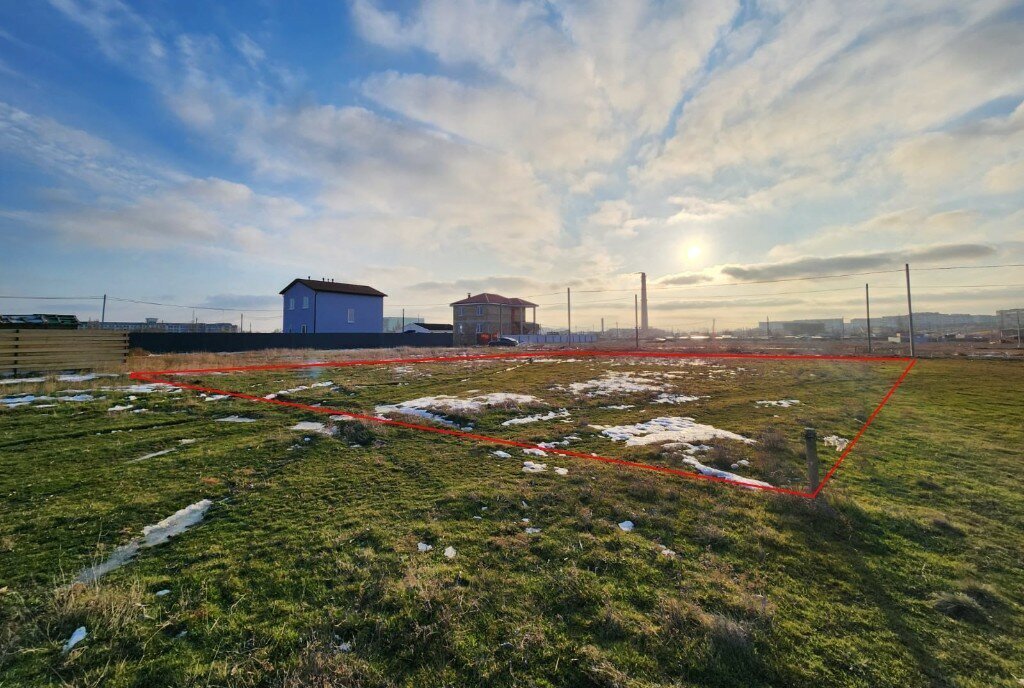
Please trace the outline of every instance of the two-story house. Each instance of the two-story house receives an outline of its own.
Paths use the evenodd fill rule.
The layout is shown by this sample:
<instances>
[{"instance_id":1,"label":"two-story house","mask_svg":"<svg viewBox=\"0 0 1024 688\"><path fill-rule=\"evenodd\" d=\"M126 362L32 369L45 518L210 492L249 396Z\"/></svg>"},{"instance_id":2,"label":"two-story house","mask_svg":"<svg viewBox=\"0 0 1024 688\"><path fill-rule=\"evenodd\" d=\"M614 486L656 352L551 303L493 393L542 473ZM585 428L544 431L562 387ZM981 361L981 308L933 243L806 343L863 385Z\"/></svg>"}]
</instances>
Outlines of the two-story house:
<instances>
[{"instance_id":1,"label":"two-story house","mask_svg":"<svg viewBox=\"0 0 1024 688\"><path fill-rule=\"evenodd\" d=\"M383 300L385 294L369 286L341 283L328 280L295 279L280 292L283 297L283 333L379 333L383 331Z\"/></svg>"},{"instance_id":2,"label":"two-story house","mask_svg":"<svg viewBox=\"0 0 1024 688\"><path fill-rule=\"evenodd\" d=\"M537 304L518 298L511 298L491 293L484 293L473 296L468 293L467 298L449 304L453 307L454 341L455 345L470 345L503 335L532 334L537 332L536 317ZM529 307L533 309L532 321L527 321L526 312Z\"/></svg>"}]
</instances>

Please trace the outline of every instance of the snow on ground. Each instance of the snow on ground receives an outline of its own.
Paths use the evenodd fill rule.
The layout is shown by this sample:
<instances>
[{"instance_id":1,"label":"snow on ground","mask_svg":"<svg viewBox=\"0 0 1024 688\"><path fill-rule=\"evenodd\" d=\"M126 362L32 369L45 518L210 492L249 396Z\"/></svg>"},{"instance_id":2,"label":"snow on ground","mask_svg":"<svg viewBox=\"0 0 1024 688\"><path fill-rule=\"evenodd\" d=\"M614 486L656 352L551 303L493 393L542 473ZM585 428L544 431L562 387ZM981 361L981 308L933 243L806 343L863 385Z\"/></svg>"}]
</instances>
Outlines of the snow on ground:
<instances>
[{"instance_id":1,"label":"snow on ground","mask_svg":"<svg viewBox=\"0 0 1024 688\"><path fill-rule=\"evenodd\" d=\"M235 415L217 419L215 422L222 422L245 423L252 423L257 421L251 418L243 417Z\"/></svg>"},{"instance_id":2,"label":"snow on ground","mask_svg":"<svg viewBox=\"0 0 1024 688\"><path fill-rule=\"evenodd\" d=\"M87 630L85 626L79 626L73 633L62 649L62 654L67 654L73 647L86 638L87 634Z\"/></svg>"},{"instance_id":3,"label":"snow on ground","mask_svg":"<svg viewBox=\"0 0 1024 688\"><path fill-rule=\"evenodd\" d=\"M772 487L769 483L745 477L732 473L704 465L696 459L692 457L684 457L683 462L694 468L699 474L720 478L741 484L751 486Z\"/></svg>"},{"instance_id":4,"label":"snow on ground","mask_svg":"<svg viewBox=\"0 0 1024 688\"><path fill-rule=\"evenodd\" d=\"M289 389L281 390L276 393L267 394L263 397L266 399L274 399L281 395L289 395L301 391L318 388L333 386L333 381L324 381L322 382L315 383L308 385L303 385Z\"/></svg>"},{"instance_id":5,"label":"snow on ground","mask_svg":"<svg viewBox=\"0 0 1024 688\"><path fill-rule=\"evenodd\" d=\"M529 359L532 363L567 363L580 362L581 359L571 358L533 358Z\"/></svg>"},{"instance_id":6,"label":"snow on ground","mask_svg":"<svg viewBox=\"0 0 1024 688\"><path fill-rule=\"evenodd\" d=\"M417 546L419 552L427 552L432 550L433 546L423 542L419 542Z\"/></svg>"},{"instance_id":7,"label":"snow on ground","mask_svg":"<svg viewBox=\"0 0 1024 688\"><path fill-rule=\"evenodd\" d=\"M479 412L486 408L507 404L542 404L541 400L531 395L501 392L496 392L462 399L456 396L442 395L422 397L394 404L379 405L375 407L375 415L380 416L389 413L415 416L448 425L458 427L455 423L445 417L446 413L470 414Z\"/></svg>"},{"instance_id":8,"label":"snow on ground","mask_svg":"<svg viewBox=\"0 0 1024 688\"><path fill-rule=\"evenodd\" d=\"M445 557L449 559L452 559L456 557L457 553L456 549L451 546L447 546L443 553Z\"/></svg>"},{"instance_id":9,"label":"snow on ground","mask_svg":"<svg viewBox=\"0 0 1024 688\"><path fill-rule=\"evenodd\" d=\"M600 408L610 410L627 410L635 407L634 405L628 404L621 404L619 405L613 405L603 406Z\"/></svg>"},{"instance_id":10,"label":"snow on ground","mask_svg":"<svg viewBox=\"0 0 1024 688\"><path fill-rule=\"evenodd\" d=\"M207 395L203 394L202 396L206 402L217 401L231 398L230 395L222 394Z\"/></svg>"},{"instance_id":11,"label":"snow on ground","mask_svg":"<svg viewBox=\"0 0 1024 688\"><path fill-rule=\"evenodd\" d=\"M491 453L500 458L511 458L511 454L507 452L500 450L496 450Z\"/></svg>"},{"instance_id":12,"label":"snow on ground","mask_svg":"<svg viewBox=\"0 0 1024 688\"><path fill-rule=\"evenodd\" d=\"M522 450L524 454L541 457L547 456L546 452L541 449L533 448L527 448Z\"/></svg>"},{"instance_id":13,"label":"snow on ground","mask_svg":"<svg viewBox=\"0 0 1024 688\"><path fill-rule=\"evenodd\" d=\"M567 418L571 415L568 410L564 408L557 411L551 411L545 414L536 414L518 418L514 418L503 422L502 426L508 426L532 423L540 421L552 420L559 418Z\"/></svg>"},{"instance_id":14,"label":"snow on ground","mask_svg":"<svg viewBox=\"0 0 1024 688\"><path fill-rule=\"evenodd\" d=\"M692 402L704 398L708 398L705 396L691 396L679 394L674 394L662 393L652 401L653 403L664 404L679 404Z\"/></svg>"},{"instance_id":15,"label":"snow on ground","mask_svg":"<svg viewBox=\"0 0 1024 688\"><path fill-rule=\"evenodd\" d=\"M0 379L0 385L20 384L35 383L45 382L45 378L39 377L34 378L8 378Z\"/></svg>"},{"instance_id":16,"label":"snow on ground","mask_svg":"<svg viewBox=\"0 0 1024 688\"><path fill-rule=\"evenodd\" d=\"M88 373L84 374L62 374L57 377L57 381L68 382L78 382L87 381L99 378L112 377L118 377L121 375L117 373Z\"/></svg>"},{"instance_id":17,"label":"snow on ground","mask_svg":"<svg viewBox=\"0 0 1024 688\"><path fill-rule=\"evenodd\" d=\"M314 432L326 435L333 435L334 431L327 427L325 423L313 421L300 421L290 428L291 430L300 431Z\"/></svg>"},{"instance_id":18,"label":"snow on ground","mask_svg":"<svg viewBox=\"0 0 1024 688\"><path fill-rule=\"evenodd\" d=\"M661 417L633 425L608 427L594 425L590 427L600 430L602 434L615 441L624 441L631 446L653 444L663 442L676 442L693 443L702 442L716 438L737 440L746 443L753 443L753 440L733 432L717 428L711 425L698 423L691 417Z\"/></svg>"},{"instance_id":19,"label":"snow on ground","mask_svg":"<svg viewBox=\"0 0 1024 688\"><path fill-rule=\"evenodd\" d=\"M528 460L523 462L522 471L528 473L534 473L545 472L547 469L547 464L534 462Z\"/></svg>"},{"instance_id":20,"label":"snow on ground","mask_svg":"<svg viewBox=\"0 0 1024 688\"><path fill-rule=\"evenodd\" d=\"M85 583L93 583L106 574L120 567L132 559L140 549L152 547L165 543L171 538L180 534L201 521L212 504L210 500L204 499L180 510L155 524L143 528L142 537L134 539L127 544L116 548L105 561L82 570L76 578L76 582Z\"/></svg>"},{"instance_id":21,"label":"snow on ground","mask_svg":"<svg viewBox=\"0 0 1024 688\"><path fill-rule=\"evenodd\" d=\"M124 405L116 405L112 407L108 408L108 412L117 412L126 411L132 409L134 405L128 404Z\"/></svg>"},{"instance_id":22,"label":"snow on ground","mask_svg":"<svg viewBox=\"0 0 1024 688\"><path fill-rule=\"evenodd\" d=\"M822 442L827 446L831 446L835 448L838 453L844 451L849 444L850 440L836 435L831 435L822 438Z\"/></svg>"},{"instance_id":23,"label":"snow on ground","mask_svg":"<svg viewBox=\"0 0 1024 688\"><path fill-rule=\"evenodd\" d=\"M38 401L51 401L55 398L51 396L41 395L24 394L0 398L0 404L12 408L31 405ZM82 393L71 396L58 396L55 400L69 402L82 402L91 401L104 398L102 397L95 397L89 394Z\"/></svg>"},{"instance_id":24,"label":"snow on ground","mask_svg":"<svg viewBox=\"0 0 1024 688\"><path fill-rule=\"evenodd\" d=\"M755 402L756 406L761 407L776 407L787 408L791 406L800 404L800 401L795 399L784 399L782 400L761 400Z\"/></svg>"},{"instance_id":25,"label":"snow on ground","mask_svg":"<svg viewBox=\"0 0 1024 688\"><path fill-rule=\"evenodd\" d=\"M593 379L583 382L570 383L567 389L576 394L584 394L589 397L608 396L620 394L644 392L658 392L666 390L666 385L639 377L636 373L628 372L608 371L600 378Z\"/></svg>"},{"instance_id":26,"label":"snow on ground","mask_svg":"<svg viewBox=\"0 0 1024 688\"><path fill-rule=\"evenodd\" d=\"M172 448L163 450L151 453L132 460L128 461L128 463L134 463L161 456L174 452L177 448Z\"/></svg>"},{"instance_id":27,"label":"snow on ground","mask_svg":"<svg viewBox=\"0 0 1024 688\"><path fill-rule=\"evenodd\" d=\"M621 522L617 525L622 531L627 532L631 532L635 527L633 522L629 520Z\"/></svg>"}]
</instances>

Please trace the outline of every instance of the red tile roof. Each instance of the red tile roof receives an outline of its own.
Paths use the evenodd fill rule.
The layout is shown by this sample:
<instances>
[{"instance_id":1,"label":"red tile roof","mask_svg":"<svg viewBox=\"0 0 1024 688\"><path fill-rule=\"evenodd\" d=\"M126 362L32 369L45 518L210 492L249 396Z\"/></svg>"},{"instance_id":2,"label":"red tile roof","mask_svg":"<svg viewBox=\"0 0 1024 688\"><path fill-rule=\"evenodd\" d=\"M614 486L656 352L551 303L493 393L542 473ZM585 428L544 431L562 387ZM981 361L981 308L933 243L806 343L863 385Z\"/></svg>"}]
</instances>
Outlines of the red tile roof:
<instances>
[{"instance_id":1,"label":"red tile roof","mask_svg":"<svg viewBox=\"0 0 1024 688\"><path fill-rule=\"evenodd\" d=\"M492 305L496 304L519 307L537 307L537 304L518 298L511 298L491 293L482 293L451 303L450 306L463 305L484 305L488 304Z\"/></svg>"}]
</instances>

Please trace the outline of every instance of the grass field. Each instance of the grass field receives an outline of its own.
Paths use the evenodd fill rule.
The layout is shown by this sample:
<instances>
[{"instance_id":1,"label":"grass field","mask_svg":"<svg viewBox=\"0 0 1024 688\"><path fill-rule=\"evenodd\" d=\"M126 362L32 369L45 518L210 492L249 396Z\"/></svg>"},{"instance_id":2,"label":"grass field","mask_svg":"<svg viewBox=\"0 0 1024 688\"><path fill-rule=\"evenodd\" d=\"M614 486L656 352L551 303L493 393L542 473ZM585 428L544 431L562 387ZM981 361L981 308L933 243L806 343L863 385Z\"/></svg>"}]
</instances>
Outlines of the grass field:
<instances>
[{"instance_id":1,"label":"grass field","mask_svg":"<svg viewBox=\"0 0 1024 688\"><path fill-rule=\"evenodd\" d=\"M510 448L235 399L134 386L126 378L0 386L0 397L36 394L54 398L0 408L0 685L223 686L377 685L692 686L1016 686L1024 675L1024 501L1020 471L1024 465L1024 367L1010 361L921 360L816 501L549 454L541 457ZM748 361L544 360L464 362L183 376L184 382L446 427L690 470L699 465L782 487L805 488L802 429L811 424L824 436L851 438L903 368L899 363ZM202 519L163 543L142 529L199 503ZM693 424L658 426L722 433L698 440L685 434L646 444L651 420L693 418ZM142 543L132 559L91 583L74 580L135 540ZM88 635L66 653L61 649L79 626ZM299 422L326 422L323 432L291 429ZM824 463L835 459L835 447L819 445ZM221 422L234 415L253 422Z\"/></svg>"}]
</instances>

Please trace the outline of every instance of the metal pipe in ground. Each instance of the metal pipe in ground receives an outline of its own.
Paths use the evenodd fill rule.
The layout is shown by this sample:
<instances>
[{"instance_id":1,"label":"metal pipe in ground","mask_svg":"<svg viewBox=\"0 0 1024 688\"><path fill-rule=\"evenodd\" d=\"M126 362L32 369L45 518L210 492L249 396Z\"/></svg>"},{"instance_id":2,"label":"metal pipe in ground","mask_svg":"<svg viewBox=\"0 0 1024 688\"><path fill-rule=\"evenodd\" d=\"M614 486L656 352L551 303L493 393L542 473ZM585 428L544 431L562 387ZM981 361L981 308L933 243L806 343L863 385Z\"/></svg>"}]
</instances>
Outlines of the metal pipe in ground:
<instances>
[{"instance_id":1,"label":"metal pipe in ground","mask_svg":"<svg viewBox=\"0 0 1024 688\"><path fill-rule=\"evenodd\" d=\"M819 481L819 460L817 452L817 440L815 428L809 427L805 427L804 433L806 452L806 459L808 483L808 489L811 493L818 487Z\"/></svg>"}]
</instances>

